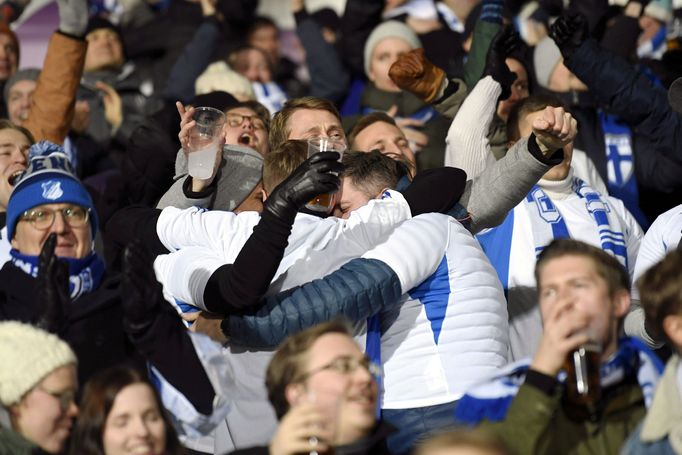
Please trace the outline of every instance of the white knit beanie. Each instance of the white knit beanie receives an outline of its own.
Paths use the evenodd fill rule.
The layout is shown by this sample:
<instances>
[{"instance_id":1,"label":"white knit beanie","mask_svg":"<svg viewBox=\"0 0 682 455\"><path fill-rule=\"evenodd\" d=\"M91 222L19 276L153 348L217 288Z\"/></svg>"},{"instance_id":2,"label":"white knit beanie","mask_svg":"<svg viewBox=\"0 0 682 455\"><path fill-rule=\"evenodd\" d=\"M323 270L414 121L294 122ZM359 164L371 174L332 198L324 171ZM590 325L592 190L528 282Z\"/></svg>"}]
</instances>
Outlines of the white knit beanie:
<instances>
[{"instance_id":1,"label":"white knit beanie","mask_svg":"<svg viewBox=\"0 0 682 455\"><path fill-rule=\"evenodd\" d=\"M405 41L414 49L422 47L421 43L416 33L408 26L401 22L391 20L382 23L375 27L365 42L364 51L364 65L365 73L368 77L372 53L377 44L384 39L389 38L399 38Z\"/></svg>"},{"instance_id":2,"label":"white knit beanie","mask_svg":"<svg viewBox=\"0 0 682 455\"><path fill-rule=\"evenodd\" d=\"M56 336L31 325L13 321L0 322L0 403L5 406L16 403L29 391L33 388L44 378L59 367L76 363L75 355L67 343Z\"/></svg>"},{"instance_id":3,"label":"white knit beanie","mask_svg":"<svg viewBox=\"0 0 682 455\"><path fill-rule=\"evenodd\" d=\"M556 67L560 62L562 58L561 52L553 40L548 36L540 41L536 46L533 54L534 68L537 82L541 87L548 88L550 79L553 72Z\"/></svg>"},{"instance_id":4,"label":"white knit beanie","mask_svg":"<svg viewBox=\"0 0 682 455\"><path fill-rule=\"evenodd\" d=\"M250 81L245 77L234 71L223 61L219 61L211 64L206 69L195 81L195 91L196 95L204 94L216 91L224 91L231 94L240 101L251 100L257 100Z\"/></svg>"}]
</instances>

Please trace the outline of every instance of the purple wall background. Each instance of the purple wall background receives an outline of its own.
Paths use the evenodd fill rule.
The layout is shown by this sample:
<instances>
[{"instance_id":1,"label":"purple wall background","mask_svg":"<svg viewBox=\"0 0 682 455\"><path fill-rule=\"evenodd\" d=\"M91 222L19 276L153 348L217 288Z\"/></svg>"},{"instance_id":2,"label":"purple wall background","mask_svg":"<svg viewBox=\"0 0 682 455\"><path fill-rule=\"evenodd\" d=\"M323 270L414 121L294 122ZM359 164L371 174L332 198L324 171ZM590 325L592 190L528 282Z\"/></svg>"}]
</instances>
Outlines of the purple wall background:
<instances>
[{"instance_id":1,"label":"purple wall background","mask_svg":"<svg viewBox=\"0 0 682 455\"><path fill-rule=\"evenodd\" d=\"M20 59L19 68L35 67L42 68L49 39L52 33L57 30L59 24L57 3L53 1L39 9L14 30L19 38L20 46Z\"/></svg>"}]
</instances>

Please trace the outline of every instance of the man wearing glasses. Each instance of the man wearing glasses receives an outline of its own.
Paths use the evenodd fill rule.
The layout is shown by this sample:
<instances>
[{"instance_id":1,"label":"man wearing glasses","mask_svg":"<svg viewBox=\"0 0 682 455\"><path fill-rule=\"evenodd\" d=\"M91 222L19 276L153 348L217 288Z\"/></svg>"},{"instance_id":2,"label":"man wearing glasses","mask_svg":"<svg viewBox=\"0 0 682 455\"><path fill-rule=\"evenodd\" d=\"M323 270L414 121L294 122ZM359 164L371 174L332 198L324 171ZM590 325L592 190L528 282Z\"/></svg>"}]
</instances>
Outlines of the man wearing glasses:
<instances>
[{"instance_id":1,"label":"man wearing glasses","mask_svg":"<svg viewBox=\"0 0 682 455\"><path fill-rule=\"evenodd\" d=\"M121 321L120 296L120 277L106 273L103 261L94 250L94 242L98 229L98 218L91 198L84 186L73 174L68 158L60 146L44 141L31 146L29 150L30 161L24 173L18 177L7 206L7 236L11 243L10 260L0 271L0 320L14 320L36 324L59 335L71 345L79 359L78 371L81 382L101 368L127 359L129 350L121 325L112 322Z\"/></svg>"},{"instance_id":2,"label":"man wearing glasses","mask_svg":"<svg viewBox=\"0 0 682 455\"><path fill-rule=\"evenodd\" d=\"M269 399L280 421L278 428L268 447L237 450L232 454L326 453L333 445L337 453L352 454L388 454L384 438L394 430L391 426L376 420L378 388L375 378L381 375L380 367L370 362L354 341L350 330L343 322L333 321L320 324L291 336L285 340L271 360L266 373L266 384Z\"/></svg>"}]
</instances>

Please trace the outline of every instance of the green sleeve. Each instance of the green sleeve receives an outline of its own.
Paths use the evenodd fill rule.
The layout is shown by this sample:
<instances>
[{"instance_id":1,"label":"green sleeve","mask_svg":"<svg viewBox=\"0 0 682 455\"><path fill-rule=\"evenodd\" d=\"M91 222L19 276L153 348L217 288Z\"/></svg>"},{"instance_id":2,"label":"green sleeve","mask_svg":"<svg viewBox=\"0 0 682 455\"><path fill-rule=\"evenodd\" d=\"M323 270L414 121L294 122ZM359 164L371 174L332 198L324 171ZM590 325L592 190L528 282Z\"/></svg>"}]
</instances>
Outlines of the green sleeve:
<instances>
[{"instance_id":1,"label":"green sleeve","mask_svg":"<svg viewBox=\"0 0 682 455\"><path fill-rule=\"evenodd\" d=\"M481 77L485 66L487 52L493 39L498 32L503 27L499 24L483 21L479 19L476 23L474 30L471 48L466 62L464 66L464 72L463 79L468 87L473 87Z\"/></svg>"},{"instance_id":2,"label":"green sleeve","mask_svg":"<svg viewBox=\"0 0 682 455\"><path fill-rule=\"evenodd\" d=\"M548 430L555 413L560 405L561 388L550 396L531 385L523 384L520 388L509 409L505 421L493 423L485 421L482 426L498 435L513 453L522 454L531 454L542 453L542 442L547 440L543 437Z\"/></svg>"}]
</instances>

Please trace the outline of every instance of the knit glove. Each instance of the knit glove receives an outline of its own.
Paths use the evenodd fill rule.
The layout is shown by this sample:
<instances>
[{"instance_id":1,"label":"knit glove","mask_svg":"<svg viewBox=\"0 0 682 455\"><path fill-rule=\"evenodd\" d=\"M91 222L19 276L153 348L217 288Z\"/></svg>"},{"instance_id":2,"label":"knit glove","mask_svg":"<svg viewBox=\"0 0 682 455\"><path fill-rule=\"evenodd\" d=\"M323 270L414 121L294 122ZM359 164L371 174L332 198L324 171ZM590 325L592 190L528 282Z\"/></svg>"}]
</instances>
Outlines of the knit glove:
<instances>
[{"instance_id":1,"label":"knit glove","mask_svg":"<svg viewBox=\"0 0 682 455\"><path fill-rule=\"evenodd\" d=\"M343 164L338 161L340 155L336 152L321 152L315 154L302 163L292 174L275 188L265 201L264 209L279 219L291 224L299 210L314 197L320 194L336 192L340 186L340 179L338 175L343 172Z\"/></svg>"},{"instance_id":2,"label":"knit glove","mask_svg":"<svg viewBox=\"0 0 682 455\"><path fill-rule=\"evenodd\" d=\"M57 241L57 235L53 233L48 236L39 254L37 282L38 288L37 294L38 302L40 302L39 317L36 323L37 326L51 333L59 333L64 321L63 309L70 303L69 286L69 268L67 263L58 259L55 253L55 249Z\"/></svg>"},{"instance_id":3,"label":"knit glove","mask_svg":"<svg viewBox=\"0 0 682 455\"><path fill-rule=\"evenodd\" d=\"M59 18L59 30L64 33L78 37L83 37L87 28L88 20L88 6L86 0L58 0Z\"/></svg>"},{"instance_id":4,"label":"knit glove","mask_svg":"<svg viewBox=\"0 0 682 455\"><path fill-rule=\"evenodd\" d=\"M427 103L433 101L438 93L445 78L445 72L440 68L436 66L425 57L423 48L417 48L400 56L397 61L392 64L389 70L389 76L394 83L403 90L410 92Z\"/></svg>"},{"instance_id":5,"label":"knit glove","mask_svg":"<svg viewBox=\"0 0 682 455\"><path fill-rule=\"evenodd\" d=\"M557 19L550 27L549 34L557 45L564 59L569 59L588 37L589 32L587 19L582 14L568 15L564 14Z\"/></svg>"},{"instance_id":6,"label":"knit glove","mask_svg":"<svg viewBox=\"0 0 682 455\"><path fill-rule=\"evenodd\" d=\"M162 288L161 284L157 281L153 266L154 257L148 251L141 240L135 239L125 248L123 256L123 276L121 284L121 303L124 314L124 325L129 332L138 332L143 331L153 323L160 306L160 302L164 301Z\"/></svg>"},{"instance_id":7,"label":"knit glove","mask_svg":"<svg viewBox=\"0 0 682 455\"><path fill-rule=\"evenodd\" d=\"M501 85L502 91L499 99L503 100L508 98L511 94L511 87L517 77L508 67L506 63L507 58L519 44L520 40L519 35L510 27L505 27L499 31L493 39L488 50L486 58L486 62L483 73L483 77L490 75L496 81Z\"/></svg>"}]
</instances>

